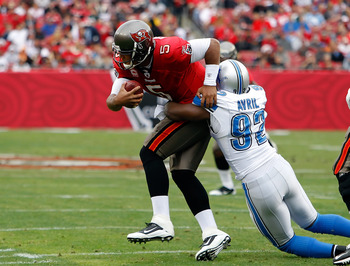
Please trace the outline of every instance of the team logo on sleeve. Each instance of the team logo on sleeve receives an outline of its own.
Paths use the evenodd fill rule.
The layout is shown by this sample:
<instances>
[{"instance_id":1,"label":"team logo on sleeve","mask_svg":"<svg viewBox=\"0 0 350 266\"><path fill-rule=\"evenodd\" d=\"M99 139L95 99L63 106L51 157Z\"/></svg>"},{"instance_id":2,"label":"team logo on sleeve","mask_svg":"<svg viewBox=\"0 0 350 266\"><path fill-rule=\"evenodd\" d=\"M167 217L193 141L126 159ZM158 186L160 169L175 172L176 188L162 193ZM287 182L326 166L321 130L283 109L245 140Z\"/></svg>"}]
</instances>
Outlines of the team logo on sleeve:
<instances>
[{"instance_id":1,"label":"team logo on sleeve","mask_svg":"<svg viewBox=\"0 0 350 266\"><path fill-rule=\"evenodd\" d=\"M148 32L144 29L139 30L138 32L134 33L130 33L131 36L134 41L139 43L140 42L144 41L145 40L151 41L151 37Z\"/></svg>"},{"instance_id":2,"label":"team logo on sleeve","mask_svg":"<svg viewBox=\"0 0 350 266\"><path fill-rule=\"evenodd\" d=\"M182 46L182 53L185 54L191 55L192 53L192 49L190 44L189 44Z\"/></svg>"}]
</instances>

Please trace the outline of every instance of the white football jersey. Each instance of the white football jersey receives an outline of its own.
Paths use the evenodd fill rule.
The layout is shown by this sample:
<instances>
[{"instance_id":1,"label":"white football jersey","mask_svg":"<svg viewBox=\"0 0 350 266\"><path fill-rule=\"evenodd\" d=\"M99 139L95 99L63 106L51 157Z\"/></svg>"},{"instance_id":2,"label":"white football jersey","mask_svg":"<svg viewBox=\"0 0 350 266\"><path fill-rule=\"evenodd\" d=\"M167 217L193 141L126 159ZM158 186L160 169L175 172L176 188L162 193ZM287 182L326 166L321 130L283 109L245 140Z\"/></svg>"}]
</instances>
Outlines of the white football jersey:
<instances>
[{"instance_id":1,"label":"white football jersey","mask_svg":"<svg viewBox=\"0 0 350 266\"><path fill-rule=\"evenodd\" d=\"M211 110L210 123L211 135L216 141L224 154L227 161L236 175L236 179L240 180L272 158L277 152L268 142L265 130L265 118L266 116L265 107L267 100L264 89L256 85L251 85L249 92L242 94L236 94L225 91L218 91L217 98L217 109Z\"/></svg>"}]
</instances>

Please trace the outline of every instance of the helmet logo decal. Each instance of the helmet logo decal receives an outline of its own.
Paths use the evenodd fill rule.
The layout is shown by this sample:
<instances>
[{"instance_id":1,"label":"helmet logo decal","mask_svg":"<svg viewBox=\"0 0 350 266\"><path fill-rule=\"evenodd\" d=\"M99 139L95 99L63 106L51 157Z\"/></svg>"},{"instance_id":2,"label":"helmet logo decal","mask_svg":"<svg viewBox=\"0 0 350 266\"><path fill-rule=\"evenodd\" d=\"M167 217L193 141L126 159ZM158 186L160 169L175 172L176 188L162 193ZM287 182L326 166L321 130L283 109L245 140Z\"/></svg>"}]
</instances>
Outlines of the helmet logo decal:
<instances>
[{"instance_id":1,"label":"helmet logo decal","mask_svg":"<svg viewBox=\"0 0 350 266\"><path fill-rule=\"evenodd\" d=\"M135 42L141 42L145 40L151 41L151 37L148 31L144 30L146 29L142 29L137 32L135 33L130 33L130 34L132 38Z\"/></svg>"}]
</instances>

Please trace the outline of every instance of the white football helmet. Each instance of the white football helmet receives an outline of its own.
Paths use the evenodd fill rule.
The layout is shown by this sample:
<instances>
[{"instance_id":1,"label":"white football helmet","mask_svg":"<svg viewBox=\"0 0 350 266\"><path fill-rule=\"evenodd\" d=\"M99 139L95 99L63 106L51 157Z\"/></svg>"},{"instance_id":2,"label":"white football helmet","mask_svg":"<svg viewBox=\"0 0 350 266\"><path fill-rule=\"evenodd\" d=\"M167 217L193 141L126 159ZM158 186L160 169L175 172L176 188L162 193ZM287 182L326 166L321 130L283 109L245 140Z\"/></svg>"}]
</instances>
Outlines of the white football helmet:
<instances>
[{"instance_id":1,"label":"white football helmet","mask_svg":"<svg viewBox=\"0 0 350 266\"><path fill-rule=\"evenodd\" d=\"M223 90L237 94L242 94L248 91L249 81L249 73L246 67L240 62L236 60L229 59L222 62L219 66L219 71L217 79L217 86L218 90Z\"/></svg>"}]
</instances>

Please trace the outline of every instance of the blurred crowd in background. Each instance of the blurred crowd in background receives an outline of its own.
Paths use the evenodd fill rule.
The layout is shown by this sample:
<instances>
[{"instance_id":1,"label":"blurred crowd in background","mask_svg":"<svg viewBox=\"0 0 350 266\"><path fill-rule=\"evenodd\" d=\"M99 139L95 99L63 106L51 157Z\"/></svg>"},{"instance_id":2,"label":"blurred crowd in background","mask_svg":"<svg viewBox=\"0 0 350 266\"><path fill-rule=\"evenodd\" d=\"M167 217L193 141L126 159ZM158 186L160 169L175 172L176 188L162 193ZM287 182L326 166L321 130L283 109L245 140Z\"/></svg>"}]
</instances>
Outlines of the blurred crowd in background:
<instances>
[{"instance_id":1,"label":"blurred crowd in background","mask_svg":"<svg viewBox=\"0 0 350 266\"><path fill-rule=\"evenodd\" d=\"M171 36L176 35L188 40L200 37L213 37L221 41L229 41L235 44L238 51L238 58L249 67L263 69L350 70L350 0L159 0L134 0L128 1L104 0L0 0L0 71L29 71L35 69L59 69L63 70L98 69L112 69L111 48L114 32L120 24L129 19L141 19L148 22L156 36Z\"/></svg>"}]
</instances>

